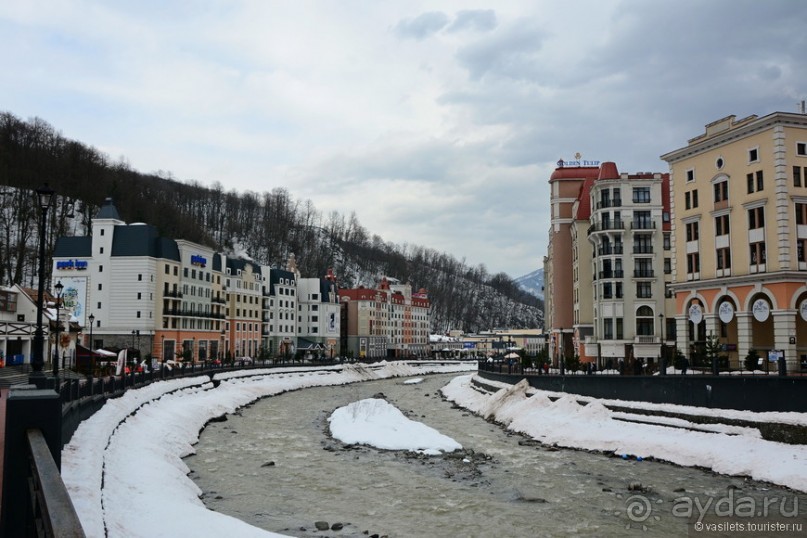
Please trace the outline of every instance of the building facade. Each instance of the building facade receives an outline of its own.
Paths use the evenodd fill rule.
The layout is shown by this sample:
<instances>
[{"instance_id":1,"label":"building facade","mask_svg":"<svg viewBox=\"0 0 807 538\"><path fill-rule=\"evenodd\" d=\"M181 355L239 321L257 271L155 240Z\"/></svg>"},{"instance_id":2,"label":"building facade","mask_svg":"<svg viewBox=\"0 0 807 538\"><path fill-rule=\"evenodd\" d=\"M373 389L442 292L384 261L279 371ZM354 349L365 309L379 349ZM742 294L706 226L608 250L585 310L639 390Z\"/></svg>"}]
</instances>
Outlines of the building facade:
<instances>
[{"instance_id":1,"label":"building facade","mask_svg":"<svg viewBox=\"0 0 807 538\"><path fill-rule=\"evenodd\" d=\"M582 254L577 282L576 303L584 306L579 315L591 315L593 333L585 338L583 360L597 363L599 367L616 366L621 361L641 368L657 364L664 350L663 339L674 335L674 331L664 330L673 305L666 292L667 283L672 279L671 222L669 199L669 175L659 173L620 174L614 162L603 162L596 180L588 180L581 190L581 199L575 221L587 224L585 235L574 238L575 252Z\"/></svg>"},{"instance_id":2,"label":"building facade","mask_svg":"<svg viewBox=\"0 0 807 538\"><path fill-rule=\"evenodd\" d=\"M297 288L298 306L298 343L301 347L304 342L311 351L312 355L332 359L339 355L340 335L340 306L338 289L335 275L331 269L324 278L302 278L298 280Z\"/></svg>"},{"instance_id":3,"label":"building facade","mask_svg":"<svg viewBox=\"0 0 807 538\"><path fill-rule=\"evenodd\" d=\"M729 116L706 125L704 133L689 140L686 146L663 155L670 169L673 214L672 245L675 252L671 290L675 297L676 347L690 357L696 356L710 338L717 338L732 367L738 367L752 349L765 359L783 356L789 370L796 369L807 353L807 114L776 112L762 117L752 116L737 120L735 116ZM773 361L766 360L761 367L770 369Z\"/></svg>"},{"instance_id":4,"label":"building facade","mask_svg":"<svg viewBox=\"0 0 807 538\"><path fill-rule=\"evenodd\" d=\"M664 329L673 303L667 298L666 285L671 278L672 259L670 237L671 231L667 175L658 173L620 174L614 162L605 162L596 166L580 166L560 161L550 180L552 216L548 254L545 260L545 313L550 360L557 367L561 358L577 357L583 362L592 362L603 368L623 363L654 364L662 356L664 335L674 334Z\"/></svg>"},{"instance_id":5,"label":"building facade","mask_svg":"<svg viewBox=\"0 0 807 538\"><path fill-rule=\"evenodd\" d=\"M430 305L427 293L423 288L413 295L410 284L391 283L389 278L383 278L375 289L361 287L353 289L339 289L341 308L342 347L345 354L360 359L375 360L385 358L410 358L420 356L428 356L430 352L428 329L430 325Z\"/></svg>"}]
</instances>

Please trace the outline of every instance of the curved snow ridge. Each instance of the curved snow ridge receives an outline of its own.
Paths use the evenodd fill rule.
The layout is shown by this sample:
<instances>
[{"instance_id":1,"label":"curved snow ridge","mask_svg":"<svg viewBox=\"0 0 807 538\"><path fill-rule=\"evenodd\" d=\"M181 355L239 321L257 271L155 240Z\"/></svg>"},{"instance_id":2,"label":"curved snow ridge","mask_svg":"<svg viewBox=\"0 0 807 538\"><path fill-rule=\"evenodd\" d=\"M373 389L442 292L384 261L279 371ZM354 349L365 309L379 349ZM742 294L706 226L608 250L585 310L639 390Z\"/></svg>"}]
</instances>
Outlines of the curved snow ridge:
<instances>
[{"instance_id":1,"label":"curved snow ridge","mask_svg":"<svg viewBox=\"0 0 807 538\"><path fill-rule=\"evenodd\" d=\"M182 458L193 453L201 431L211 419L229 413L260 398L307 387L348 384L373 379L472 370L466 365L380 363L376 365L349 365L334 369L282 369L251 370L249 375L221 376L219 386L214 388L208 376L161 381L139 389L130 389L120 398L107 400L103 408L82 423L62 452L62 475L87 537L125 536L133 538L169 537L195 535L202 536L274 537L279 535L249 525L235 518L208 510L199 498L201 491L187 475L189 470Z\"/></svg>"},{"instance_id":2,"label":"curved snow ridge","mask_svg":"<svg viewBox=\"0 0 807 538\"><path fill-rule=\"evenodd\" d=\"M587 397L588 405L580 405L578 397L563 394L554 402L548 397L562 394L531 389L532 395L527 393L528 385L524 379L516 385L508 385L493 394L483 394L472 387L472 375L456 377L441 389L442 394L449 400L476 413L506 425L508 429L525 434L543 443L565 447L650 457L680 465L705 467L721 474L746 476L807 492L807 446L786 444L763 440L754 429L715 428L713 432L695 431L662 425L617 420L618 414L606 408L601 401Z\"/></svg>"},{"instance_id":3,"label":"curved snow ridge","mask_svg":"<svg viewBox=\"0 0 807 538\"><path fill-rule=\"evenodd\" d=\"M407 418L399 409L382 398L370 398L357 401L336 409L328 419L332 436L346 444L360 444L388 450L404 450L432 455L463 449L458 442L427 425Z\"/></svg>"}]
</instances>

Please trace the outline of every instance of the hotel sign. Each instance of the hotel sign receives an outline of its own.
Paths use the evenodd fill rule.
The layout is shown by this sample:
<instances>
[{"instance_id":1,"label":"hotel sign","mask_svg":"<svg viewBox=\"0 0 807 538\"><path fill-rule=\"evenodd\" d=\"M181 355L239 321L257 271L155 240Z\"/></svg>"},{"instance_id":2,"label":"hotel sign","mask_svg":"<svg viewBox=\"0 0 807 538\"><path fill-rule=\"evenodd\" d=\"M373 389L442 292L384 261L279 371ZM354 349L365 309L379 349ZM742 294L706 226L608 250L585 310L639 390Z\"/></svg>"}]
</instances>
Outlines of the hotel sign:
<instances>
[{"instance_id":1,"label":"hotel sign","mask_svg":"<svg viewBox=\"0 0 807 538\"><path fill-rule=\"evenodd\" d=\"M763 299L758 299L753 303L752 310L753 316L757 321L762 322L766 321L770 314L770 307L767 301Z\"/></svg>"},{"instance_id":2,"label":"hotel sign","mask_svg":"<svg viewBox=\"0 0 807 538\"><path fill-rule=\"evenodd\" d=\"M206 267L207 259L199 255L192 255L191 258L191 264L194 265L202 267Z\"/></svg>"},{"instance_id":3,"label":"hotel sign","mask_svg":"<svg viewBox=\"0 0 807 538\"><path fill-rule=\"evenodd\" d=\"M56 262L56 270L86 270L88 267L88 262L83 260L64 260Z\"/></svg>"}]
</instances>

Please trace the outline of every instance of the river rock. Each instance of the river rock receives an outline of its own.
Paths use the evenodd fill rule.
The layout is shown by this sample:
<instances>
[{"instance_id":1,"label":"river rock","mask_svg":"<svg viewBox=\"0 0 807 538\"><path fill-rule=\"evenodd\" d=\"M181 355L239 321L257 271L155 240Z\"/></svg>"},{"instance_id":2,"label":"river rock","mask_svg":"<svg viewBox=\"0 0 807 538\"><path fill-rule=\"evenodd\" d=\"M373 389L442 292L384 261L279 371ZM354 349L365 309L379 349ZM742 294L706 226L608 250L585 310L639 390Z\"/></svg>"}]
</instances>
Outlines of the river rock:
<instances>
[{"instance_id":1,"label":"river rock","mask_svg":"<svg viewBox=\"0 0 807 538\"><path fill-rule=\"evenodd\" d=\"M322 531L328 530L330 528L330 524L328 522L324 521L318 521L314 523L317 530Z\"/></svg>"},{"instance_id":2,"label":"river rock","mask_svg":"<svg viewBox=\"0 0 807 538\"><path fill-rule=\"evenodd\" d=\"M335 531L342 530L344 526L342 523L338 522L331 525L330 529Z\"/></svg>"}]
</instances>

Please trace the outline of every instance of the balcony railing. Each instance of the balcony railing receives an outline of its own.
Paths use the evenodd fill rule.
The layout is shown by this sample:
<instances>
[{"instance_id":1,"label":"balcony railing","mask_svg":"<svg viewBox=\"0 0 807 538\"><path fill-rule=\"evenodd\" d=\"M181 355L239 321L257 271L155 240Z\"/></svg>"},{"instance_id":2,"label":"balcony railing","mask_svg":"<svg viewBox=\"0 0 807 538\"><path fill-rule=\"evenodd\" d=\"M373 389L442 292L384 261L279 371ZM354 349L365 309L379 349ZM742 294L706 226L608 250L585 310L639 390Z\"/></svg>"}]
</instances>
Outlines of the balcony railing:
<instances>
[{"instance_id":1,"label":"balcony railing","mask_svg":"<svg viewBox=\"0 0 807 538\"><path fill-rule=\"evenodd\" d=\"M625 230L624 222L620 219L621 220L608 221L604 221L596 222L590 226L587 232L589 234L600 231L617 230Z\"/></svg>"},{"instance_id":2,"label":"balcony railing","mask_svg":"<svg viewBox=\"0 0 807 538\"><path fill-rule=\"evenodd\" d=\"M643 230L650 229L655 229L657 224L653 221L637 220L631 221L631 229L639 229Z\"/></svg>"},{"instance_id":3,"label":"balcony railing","mask_svg":"<svg viewBox=\"0 0 807 538\"><path fill-rule=\"evenodd\" d=\"M653 249L652 245L634 245L633 248L633 253L636 254L651 254L653 253Z\"/></svg>"},{"instance_id":4,"label":"balcony railing","mask_svg":"<svg viewBox=\"0 0 807 538\"><path fill-rule=\"evenodd\" d=\"M634 270L634 277L637 278L650 278L654 277L654 270L650 269L638 269Z\"/></svg>"}]
</instances>

